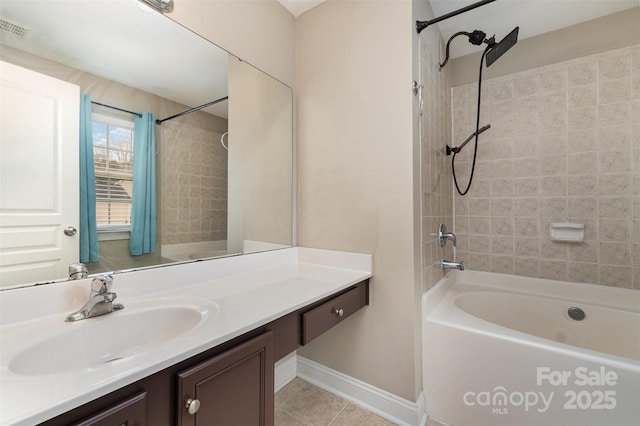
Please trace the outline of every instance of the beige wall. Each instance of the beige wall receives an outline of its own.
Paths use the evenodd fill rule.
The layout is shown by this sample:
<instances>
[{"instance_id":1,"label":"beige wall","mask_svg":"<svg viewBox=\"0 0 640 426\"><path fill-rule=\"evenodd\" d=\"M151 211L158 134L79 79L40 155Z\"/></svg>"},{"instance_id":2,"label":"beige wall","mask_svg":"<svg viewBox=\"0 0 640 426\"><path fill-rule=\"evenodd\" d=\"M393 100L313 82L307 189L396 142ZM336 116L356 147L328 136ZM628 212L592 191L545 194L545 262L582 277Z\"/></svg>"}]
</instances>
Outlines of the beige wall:
<instances>
[{"instance_id":1,"label":"beige wall","mask_svg":"<svg viewBox=\"0 0 640 426\"><path fill-rule=\"evenodd\" d=\"M299 354L409 400L416 401L416 353L415 291L414 226L414 186L411 83L412 79L412 4L408 1L329 1L299 16L297 26L298 152L298 245L373 254L374 264L371 285L371 305L300 350Z\"/></svg>"},{"instance_id":2,"label":"beige wall","mask_svg":"<svg viewBox=\"0 0 640 426\"><path fill-rule=\"evenodd\" d=\"M291 87L295 87L295 19L282 5L275 0L175 0L175 10L167 16L206 38L232 54L251 64Z\"/></svg>"},{"instance_id":3,"label":"beige wall","mask_svg":"<svg viewBox=\"0 0 640 426\"><path fill-rule=\"evenodd\" d=\"M229 102L228 174L228 252L233 253L247 252L242 242L248 240L263 243L291 245L292 241L292 158L292 90L243 61L229 57L229 96L233 101Z\"/></svg>"},{"instance_id":4,"label":"beige wall","mask_svg":"<svg viewBox=\"0 0 640 426\"><path fill-rule=\"evenodd\" d=\"M640 44L627 47L488 80L483 83L482 124L491 123L491 129L481 136L473 186L469 196L456 198L456 231L461 244L457 254L470 268L522 275L640 289ZM453 88L453 116L454 140L461 140L474 131L477 84L472 84ZM550 241L549 223L568 221L585 224L585 242L578 244ZM473 150L469 150L457 165L464 171L464 160Z\"/></svg>"}]
</instances>

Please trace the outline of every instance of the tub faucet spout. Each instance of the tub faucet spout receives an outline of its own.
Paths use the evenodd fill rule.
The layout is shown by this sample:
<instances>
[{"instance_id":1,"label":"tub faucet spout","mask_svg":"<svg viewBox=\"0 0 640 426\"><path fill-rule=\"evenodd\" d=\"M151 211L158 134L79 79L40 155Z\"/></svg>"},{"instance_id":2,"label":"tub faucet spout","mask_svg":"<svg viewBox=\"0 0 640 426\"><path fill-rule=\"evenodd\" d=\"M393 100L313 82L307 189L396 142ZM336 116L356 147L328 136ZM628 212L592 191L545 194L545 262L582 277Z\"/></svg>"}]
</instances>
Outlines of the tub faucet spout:
<instances>
[{"instance_id":1,"label":"tub faucet spout","mask_svg":"<svg viewBox=\"0 0 640 426\"><path fill-rule=\"evenodd\" d=\"M454 262L445 260L441 260L441 265L442 269L457 269L463 272L464 268L464 267L462 262Z\"/></svg>"}]
</instances>

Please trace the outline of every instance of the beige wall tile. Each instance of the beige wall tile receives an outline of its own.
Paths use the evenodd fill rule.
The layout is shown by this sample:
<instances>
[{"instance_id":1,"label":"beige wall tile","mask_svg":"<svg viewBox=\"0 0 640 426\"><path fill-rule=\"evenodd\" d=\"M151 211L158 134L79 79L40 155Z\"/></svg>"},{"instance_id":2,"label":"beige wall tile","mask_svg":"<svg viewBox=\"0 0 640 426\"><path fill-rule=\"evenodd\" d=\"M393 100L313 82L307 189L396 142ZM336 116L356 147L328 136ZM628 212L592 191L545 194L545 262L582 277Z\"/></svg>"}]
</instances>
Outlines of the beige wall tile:
<instances>
[{"instance_id":1,"label":"beige wall tile","mask_svg":"<svg viewBox=\"0 0 640 426\"><path fill-rule=\"evenodd\" d=\"M568 275L572 281L583 283L598 284L598 267L597 263L573 262L568 262Z\"/></svg>"},{"instance_id":2,"label":"beige wall tile","mask_svg":"<svg viewBox=\"0 0 640 426\"><path fill-rule=\"evenodd\" d=\"M538 81L537 77L535 73L521 73L523 74L518 76L513 79L513 95L516 97L524 97L535 94L537 91Z\"/></svg>"},{"instance_id":3,"label":"beige wall tile","mask_svg":"<svg viewBox=\"0 0 640 426\"><path fill-rule=\"evenodd\" d=\"M599 231L600 241L621 242L629 242L631 236L632 222L628 220L601 219L599 222Z\"/></svg>"},{"instance_id":4,"label":"beige wall tile","mask_svg":"<svg viewBox=\"0 0 640 426\"><path fill-rule=\"evenodd\" d=\"M512 197L504 198L499 198L491 198L491 216L513 216L514 201Z\"/></svg>"},{"instance_id":5,"label":"beige wall tile","mask_svg":"<svg viewBox=\"0 0 640 426\"><path fill-rule=\"evenodd\" d=\"M491 253L499 255L514 255L514 241L512 237L497 237L491 236Z\"/></svg>"},{"instance_id":6,"label":"beige wall tile","mask_svg":"<svg viewBox=\"0 0 640 426\"><path fill-rule=\"evenodd\" d=\"M598 160L598 154L594 151L588 152L568 153L568 174L597 174Z\"/></svg>"},{"instance_id":7,"label":"beige wall tile","mask_svg":"<svg viewBox=\"0 0 640 426\"><path fill-rule=\"evenodd\" d=\"M538 258L540 253L539 248L539 238L516 238L514 242L515 248L515 255L524 257L529 258Z\"/></svg>"},{"instance_id":8,"label":"beige wall tile","mask_svg":"<svg viewBox=\"0 0 640 426\"><path fill-rule=\"evenodd\" d=\"M572 196L594 196L598 195L598 176L594 175L570 175L567 179L567 195Z\"/></svg>"},{"instance_id":9,"label":"beige wall tile","mask_svg":"<svg viewBox=\"0 0 640 426\"><path fill-rule=\"evenodd\" d=\"M617 103L603 104L599 106L598 117L598 125L601 127L621 126L629 122L632 114L630 102L619 102Z\"/></svg>"},{"instance_id":10,"label":"beige wall tile","mask_svg":"<svg viewBox=\"0 0 640 426\"><path fill-rule=\"evenodd\" d=\"M620 174L600 175L599 180L599 192L601 196L624 195L632 195L632 176L631 172L626 174Z\"/></svg>"},{"instance_id":11,"label":"beige wall tile","mask_svg":"<svg viewBox=\"0 0 640 426\"><path fill-rule=\"evenodd\" d=\"M486 86L491 128L483 137L474 184L466 201L456 195L457 219L468 234L468 251L459 251L468 262L468 268L582 282L630 287L640 279L632 268L640 269L640 45L577 59L488 81ZM577 244L549 241L549 223L567 220L585 224L585 241ZM475 83L453 89L455 111L464 109L464 102L475 99ZM473 105L466 108L466 122L456 122L455 127L473 129ZM469 152L464 158L470 160Z\"/></svg>"},{"instance_id":12,"label":"beige wall tile","mask_svg":"<svg viewBox=\"0 0 640 426\"><path fill-rule=\"evenodd\" d=\"M631 98L631 93L632 85L630 76L615 80L603 81L599 86L599 101L601 104L605 104L630 100Z\"/></svg>"},{"instance_id":13,"label":"beige wall tile","mask_svg":"<svg viewBox=\"0 0 640 426\"><path fill-rule=\"evenodd\" d=\"M515 258L514 263L514 273L518 275L533 277L540 277L540 261L536 258Z\"/></svg>"},{"instance_id":14,"label":"beige wall tile","mask_svg":"<svg viewBox=\"0 0 640 426\"><path fill-rule=\"evenodd\" d=\"M514 263L515 259L510 256L498 255L500 256L491 256L491 272L503 273L508 274L514 274Z\"/></svg>"},{"instance_id":15,"label":"beige wall tile","mask_svg":"<svg viewBox=\"0 0 640 426\"><path fill-rule=\"evenodd\" d=\"M599 265L599 283L605 285L617 287L630 288L632 287L632 268L623 266Z\"/></svg>"},{"instance_id":16,"label":"beige wall tile","mask_svg":"<svg viewBox=\"0 0 640 426\"><path fill-rule=\"evenodd\" d=\"M628 218L632 213L632 205L630 197L600 197L599 202L599 218Z\"/></svg>"},{"instance_id":17,"label":"beige wall tile","mask_svg":"<svg viewBox=\"0 0 640 426\"><path fill-rule=\"evenodd\" d=\"M591 240L587 240L581 243L572 244L568 245L568 259L574 261L585 262L598 263L598 242ZM597 279L597 272L596 277Z\"/></svg>"},{"instance_id":18,"label":"beige wall tile","mask_svg":"<svg viewBox=\"0 0 640 426\"><path fill-rule=\"evenodd\" d=\"M599 152L599 169L600 173L610 173L631 172L631 160L630 151L626 150L622 151L603 151Z\"/></svg>"},{"instance_id":19,"label":"beige wall tile","mask_svg":"<svg viewBox=\"0 0 640 426\"><path fill-rule=\"evenodd\" d=\"M567 281L567 274L568 266L567 262L556 260L540 260L540 276L543 278L549 279Z\"/></svg>"},{"instance_id":20,"label":"beige wall tile","mask_svg":"<svg viewBox=\"0 0 640 426\"><path fill-rule=\"evenodd\" d=\"M569 88L568 93L568 108L570 109L583 108L589 106L596 106L598 99L598 86L594 84L586 85L573 87Z\"/></svg>"},{"instance_id":21,"label":"beige wall tile","mask_svg":"<svg viewBox=\"0 0 640 426\"><path fill-rule=\"evenodd\" d=\"M593 84L596 82L598 71L597 63L591 62L581 61L577 61L568 67L568 77L570 86Z\"/></svg>"},{"instance_id":22,"label":"beige wall tile","mask_svg":"<svg viewBox=\"0 0 640 426\"><path fill-rule=\"evenodd\" d=\"M595 151L598 146L598 136L597 132L593 129L588 129L586 130L570 131L568 135L568 144L567 148L569 152L575 153L576 152L591 151Z\"/></svg>"},{"instance_id":23,"label":"beige wall tile","mask_svg":"<svg viewBox=\"0 0 640 426\"><path fill-rule=\"evenodd\" d=\"M539 213L539 198L514 198L514 215L517 217L538 217Z\"/></svg>"},{"instance_id":24,"label":"beige wall tile","mask_svg":"<svg viewBox=\"0 0 640 426\"><path fill-rule=\"evenodd\" d=\"M538 76L538 84L539 92L542 92L554 90L566 89L567 85L567 69L557 69L559 70L542 71Z\"/></svg>"},{"instance_id":25,"label":"beige wall tile","mask_svg":"<svg viewBox=\"0 0 640 426\"><path fill-rule=\"evenodd\" d=\"M631 55L629 49L621 49L617 52L606 53L602 55L599 61L599 78L606 81L607 80L618 79L624 77L630 76L631 72Z\"/></svg>"},{"instance_id":26,"label":"beige wall tile","mask_svg":"<svg viewBox=\"0 0 640 426\"><path fill-rule=\"evenodd\" d=\"M528 238L539 238L539 219L532 217L528 217L526 218L514 218L514 236L517 238L525 237Z\"/></svg>"},{"instance_id":27,"label":"beige wall tile","mask_svg":"<svg viewBox=\"0 0 640 426\"><path fill-rule=\"evenodd\" d=\"M619 243L601 242L599 245L599 260L601 264L627 266L631 266L631 246L627 243Z\"/></svg>"}]
</instances>

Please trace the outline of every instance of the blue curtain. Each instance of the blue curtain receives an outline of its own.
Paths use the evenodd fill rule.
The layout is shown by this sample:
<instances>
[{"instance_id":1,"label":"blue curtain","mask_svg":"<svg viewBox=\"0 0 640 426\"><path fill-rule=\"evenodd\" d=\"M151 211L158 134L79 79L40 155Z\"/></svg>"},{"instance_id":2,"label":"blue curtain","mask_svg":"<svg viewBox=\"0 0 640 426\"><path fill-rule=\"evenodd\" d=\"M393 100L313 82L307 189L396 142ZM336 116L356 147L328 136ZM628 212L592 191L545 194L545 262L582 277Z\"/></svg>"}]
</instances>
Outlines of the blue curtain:
<instances>
[{"instance_id":1,"label":"blue curtain","mask_svg":"<svg viewBox=\"0 0 640 426\"><path fill-rule=\"evenodd\" d=\"M81 94L80 109L80 145L79 149L80 155L79 163L80 185L80 222L79 226L80 250L80 262L94 262L100 259L99 252L96 216L96 194L94 160L92 133L91 108L91 100L87 94Z\"/></svg>"},{"instance_id":2,"label":"blue curtain","mask_svg":"<svg viewBox=\"0 0 640 426\"><path fill-rule=\"evenodd\" d=\"M130 255L140 255L146 253L154 253L156 248L156 178L155 155L155 114L147 112L143 112L141 117L135 116L134 140L133 184L132 201L132 216L130 246Z\"/></svg>"}]
</instances>

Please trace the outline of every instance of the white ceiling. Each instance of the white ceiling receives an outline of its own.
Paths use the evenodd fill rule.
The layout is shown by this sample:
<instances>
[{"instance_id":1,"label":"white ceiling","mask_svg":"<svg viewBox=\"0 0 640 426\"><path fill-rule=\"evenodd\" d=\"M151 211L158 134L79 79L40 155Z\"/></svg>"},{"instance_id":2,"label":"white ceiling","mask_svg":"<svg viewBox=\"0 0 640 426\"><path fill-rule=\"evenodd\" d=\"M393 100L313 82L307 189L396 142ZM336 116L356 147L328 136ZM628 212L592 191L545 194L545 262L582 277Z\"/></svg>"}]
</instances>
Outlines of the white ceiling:
<instances>
[{"instance_id":1,"label":"white ceiling","mask_svg":"<svg viewBox=\"0 0 640 426\"><path fill-rule=\"evenodd\" d=\"M489 37L495 34L498 41L508 34L514 27L519 26L519 39L523 39L639 6L640 0L498 0L436 24L439 28L445 41L452 35L459 31L483 30ZM437 17L474 3L476 0L429 0L436 18ZM451 57L461 56L479 51L482 47L469 44L463 36L451 43ZM430 31L428 26L424 31Z\"/></svg>"},{"instance_id":2,"label":"white ceiling","mask_svg":"<svg viewBox=\"0 0 640 426\"><path fill-rule=\"evenodd\" d=\"M310 9L325 1L326 0L277 0L296 17Z\"/></svg>"},{"instance_id":3,"label":"white ceiling","mask_svg":"<svg viewBox=\"0 0 640 426\"><path fill-rule=\"evenodd\" d=\"M488 37L495 34L498 42L514 28L519 25L519 40L573 25L635 7L640 6L640 0L498 0L436 24L439 28L445 41L456 32L463 31L471 32L476 29L484 31ZM443 15L474 3L479 0L420 0L429 2L436 17ZM296 17L326 0L278 0ZM462 37L451 44L451 57L457 57L476 52L482 48L468 43Z\"/></svg>"},{"instance_id":4,"label":"white ceiling","mask_svg":"<svg viewBox=\"0 0 640 426\"><path fill-rule=\"evenodd\" d=\"M80 0L76 1L60 0L0 0L0 15L30 28L24 39L0 30L0 42L5 45L116 81L192 107L199 106L227 95L227 66L229 53L135 0ZM205 110L222 117L227 117L227 102L222 102Z\"/></svg>"}]
</instances>

